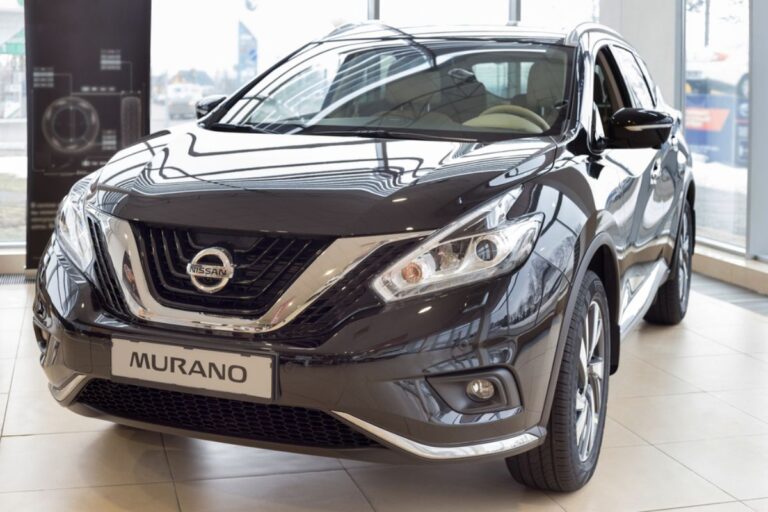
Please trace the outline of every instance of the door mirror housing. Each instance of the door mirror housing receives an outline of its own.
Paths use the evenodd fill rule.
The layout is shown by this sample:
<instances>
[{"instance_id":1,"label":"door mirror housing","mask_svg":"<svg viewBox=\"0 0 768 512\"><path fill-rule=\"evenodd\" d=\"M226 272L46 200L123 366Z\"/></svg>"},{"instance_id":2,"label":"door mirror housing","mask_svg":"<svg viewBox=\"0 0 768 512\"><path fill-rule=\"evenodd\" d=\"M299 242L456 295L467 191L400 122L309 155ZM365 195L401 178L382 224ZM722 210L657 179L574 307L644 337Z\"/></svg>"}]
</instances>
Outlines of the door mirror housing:
<instances>
[{"instance_id":1,"label":"door mirror housing","mask_svg":"<svg viewBox=\"0 0 768 512\"><path fill-rule=\"evenodd\" d=\"M204 117L221 104L227 97L226 95L211 95L203 98L196 103L195 107L196 111L196 115L198 119Z\"/></svg>"},{"instance_id":2,"label":"door mirror housing","mask_svg":"<svg viewBox=\"0 0 768 512\"><path fill-rule=\"evenodd\" d=\"M624 108L611 115L610 123L609 146L613 148L659 148L668 139L675 122L672 116L666 113L652 110L629 108Z\"/></svg>"}]
</instances>

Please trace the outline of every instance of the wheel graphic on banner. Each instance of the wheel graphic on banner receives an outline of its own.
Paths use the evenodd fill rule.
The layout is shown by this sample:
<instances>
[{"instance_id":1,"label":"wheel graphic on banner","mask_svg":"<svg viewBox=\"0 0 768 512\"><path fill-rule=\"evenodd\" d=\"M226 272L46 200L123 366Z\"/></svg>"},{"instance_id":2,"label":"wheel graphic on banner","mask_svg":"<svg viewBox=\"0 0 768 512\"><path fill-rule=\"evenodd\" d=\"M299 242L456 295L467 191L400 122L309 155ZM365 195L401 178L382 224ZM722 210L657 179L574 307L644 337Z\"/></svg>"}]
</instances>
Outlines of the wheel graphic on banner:
<instances>
[{"instance_id":1,"label":"wheel graphic on banner","mask_svg":"<svg viewBox=\"0 0 768 512\"><path fill-rule=\"evenodd\" d=\"M69 96L57 99L46 108L42 118L42 129L44 137L52 149L58 152L68 154L75 154L84 152L90 149L98 138L100 124L98 112L91 103L80 97Z\"/></svg>"}]
</instances>

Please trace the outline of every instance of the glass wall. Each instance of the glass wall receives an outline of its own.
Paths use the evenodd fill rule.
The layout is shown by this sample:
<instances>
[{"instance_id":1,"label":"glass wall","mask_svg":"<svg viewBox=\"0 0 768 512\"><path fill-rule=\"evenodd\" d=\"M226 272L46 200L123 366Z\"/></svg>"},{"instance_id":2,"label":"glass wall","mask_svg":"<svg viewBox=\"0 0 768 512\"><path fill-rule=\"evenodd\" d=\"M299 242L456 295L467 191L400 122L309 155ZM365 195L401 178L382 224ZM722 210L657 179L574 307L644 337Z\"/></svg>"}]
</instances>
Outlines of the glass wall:
<instances>
[{"instance_id":1,"label":"glass wall","mask_svg":"<svg viewBox=\"0 0 768 512\"><path fill-rule=\"evenodd\" d=\"M26 208L26 103L24 25L22 1L18 0L0 0L0 245L21 244L25 238Z\"/></svg>"},{"instance_id":2,"label":"glass wall","mask_svg":"<svg viewBox=\"0 0 768 512\"><path fill-rule=\"evenodd\" d=\"M583 22L593 22L599 20L599 6L600 0L521 0L521 21L527 25L538 26L548 28L561 28L570 29Z\"/></svg>"},{"instance_id":3,"label":"glass wall","mask_svg":"<svg viewBox=\"0 0 768 512\"><path fill-rule=\"evenodd\" d=\"M309 39L323 35L344 23L367 19L368 0L227 0L219 3L208 0L160 0L153 2L151 129L156 130L193 119L195 101L208 93L228 93ZM749 0L686 0L686 135L693 149L698 192L697 209L700 238L745 247L749 106L748 99L749 77ZM26 177L26 109L24 59L23 0L0 0L0 244L23 243L25 228ZM475 0L471 9L462 4L440 0L380 0L380 16L384 22L400 25L439 24L505 24L509 14L509 0ZM521 18L526 25L568 29L580 22L598 20L600 0L521 0Z\"/></svg>"},{"instance_id":4,"label":"glass wall","mask_svg":"<svg viewBox=\"0 0 768 512\"><path fill-rule=\"evenodd\" d=\"M687 59L686 82L686 137L694 152L694 172L697 188L697 234L699 238L740 247L745 247L746 225L749 104L748 99L749 75L749 0L686 0L686 49Z\"/></svg>"},{"instance_id":5,"label":"glass wall","mask_svg":"<svg viewBox=\"0 0 768 512\"><path fill-rule=\"evenodd\" d=\"M194 103L206 94L220 93L227 94L269 67L283 56L314 38L321 37L344 23L365 20L367 16L367 2L362 0L228 0L221 2L206 0L161 0L153 2L151 127L153 131L191 120L194 116Z\"/></svg>"},{"instance_id":6,"label":"glass wall","mask_svg":"<svg viewBox=\"0 0 768 512\"><path fill-rule=\"evenodd\" d=\"M509 18L509 0L474 0L471 5L457 2L449 2L445 0L380 0L380 17L383 22L395 25L406 26L445 24L506 24Z\"/></svg>"}]
</instances>

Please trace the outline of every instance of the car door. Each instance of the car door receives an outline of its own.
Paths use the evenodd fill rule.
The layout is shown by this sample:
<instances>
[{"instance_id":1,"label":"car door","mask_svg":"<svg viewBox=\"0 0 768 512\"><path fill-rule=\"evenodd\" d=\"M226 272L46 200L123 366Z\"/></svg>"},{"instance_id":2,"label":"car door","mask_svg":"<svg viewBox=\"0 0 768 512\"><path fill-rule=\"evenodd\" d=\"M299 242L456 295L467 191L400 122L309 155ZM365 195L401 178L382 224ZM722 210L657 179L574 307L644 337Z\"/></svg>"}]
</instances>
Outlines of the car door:
<instances>
[{"instance_id":1,"label":"car door","mask_svg":"<svg viewBox=\"0 0 768 512\"><path fill-rule=\"evenodd\" d=\"M640 101L630 89L613 53L614 40L607 40L594 45L592 144L596 150L591 158L592 174L598 177L596 191L605 195L599 201L605 201L605 210L611 214L613 224L613 239L616 246L621 278L619 319L622 329L629 326L639 315L649 295L654 292L657 283L663 275L664 266L660 263L663 252L654 233L665 216L657 208L654 190L657 184L661 167L660 151L652 148L639 148L627 149L610 147L610 117L622 108L639 108Z\"/></svg>"},{"instance_id":2,"label":"car door","mask_svg":"<svg viewBox=\"0 0 768 512\"><path fill-rule=\"evenodd\" d=\"M676 192L679 188L678 158L673 136L657 150L650 150L656 152L650 167L647 191L648 196L644 203L641 217L637 226L636 239L637 245L650 253L649 258L666 249L665 254L670 254L673 247L676 230L673 223ZM632 104L636 108L651 110L661 109L667 110L656 98L636 55L630 49L617 45L611 45L610 49L617 67L623 79Z\"/></svg>"}]
</instances>

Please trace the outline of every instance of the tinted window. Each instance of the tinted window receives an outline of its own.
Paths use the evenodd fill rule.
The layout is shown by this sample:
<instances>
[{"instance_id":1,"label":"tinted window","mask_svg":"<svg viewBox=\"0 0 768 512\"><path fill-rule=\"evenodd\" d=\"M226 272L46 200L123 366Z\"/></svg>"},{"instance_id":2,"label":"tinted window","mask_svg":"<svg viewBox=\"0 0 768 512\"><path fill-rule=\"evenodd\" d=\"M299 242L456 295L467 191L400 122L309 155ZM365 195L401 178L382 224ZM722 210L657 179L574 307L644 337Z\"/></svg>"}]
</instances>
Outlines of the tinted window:
<instances>
[{"instance_id":1,"label":"tinted window","mask_svg":"<svg viewBox=\"0 0 768 512\"><path fill-rule=\"evenodd\" d=\"M652 109L655 107L653 98L640 68L632 53L621 48L613 47L612 51L628 89L634 106L640 108Z\"/></svg>"}]
</instances>

